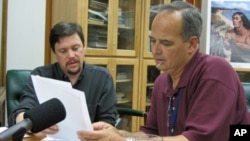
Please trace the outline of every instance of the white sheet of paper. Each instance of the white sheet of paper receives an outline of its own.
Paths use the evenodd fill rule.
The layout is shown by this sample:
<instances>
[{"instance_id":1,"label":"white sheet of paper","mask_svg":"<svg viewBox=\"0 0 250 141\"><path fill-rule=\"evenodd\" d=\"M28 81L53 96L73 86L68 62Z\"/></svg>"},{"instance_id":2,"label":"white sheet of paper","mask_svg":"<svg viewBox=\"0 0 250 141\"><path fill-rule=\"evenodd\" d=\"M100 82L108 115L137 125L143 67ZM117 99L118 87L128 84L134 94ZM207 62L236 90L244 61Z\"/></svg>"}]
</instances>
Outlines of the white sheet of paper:
<instances>
[{"instance_id":1,"label":"white sheet of paper","mask_svg":"<svg viewBox=\"0 0 250 141\"><path fill-rule=\"evenodd\" d=\"M58 98L63 104L66 110L66 118L62 121L57 124L59 126L59 130L58 134L50 135L48 136L56 139L65 140L67 141L70 140L74 141L75 140L79 140L77 137L77 133L75 133L79 130L93 130L92 127L89 115L87 106L84 92L77 90L72 88L71 84L68 82L61 81L43 77L32 75L32 79L33 83L39 102L42 103L52 98Z\"/></svg>"},{"instance_id":2,"label":"white sheet of paper","mask_svg":"<svg viewBox=\"0 0 250 141\"><path fill-rule=\"evenodd\" d=\"M0 127L0 133L1 133L9 128L7 127ZM30 137L28 134L25 134L23 138L27 138Z\"/></svg>"}]
</instances>

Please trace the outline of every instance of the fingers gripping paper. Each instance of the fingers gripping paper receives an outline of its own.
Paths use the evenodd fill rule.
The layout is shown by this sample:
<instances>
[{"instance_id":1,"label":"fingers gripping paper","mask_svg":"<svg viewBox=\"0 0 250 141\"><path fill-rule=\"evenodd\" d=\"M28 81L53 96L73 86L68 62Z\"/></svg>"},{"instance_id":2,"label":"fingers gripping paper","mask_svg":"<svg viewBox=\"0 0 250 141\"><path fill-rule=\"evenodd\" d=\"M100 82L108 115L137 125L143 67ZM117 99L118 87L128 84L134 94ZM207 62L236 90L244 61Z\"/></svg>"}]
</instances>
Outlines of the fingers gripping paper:
<instances>
[{"instance_id":1,"label":"fingers gripping paper","mask_svg":"<svg viewBox=\"0 0 250 141\"><path fill-rule=\"evenodd\" d=\"M63 105L65 106L66 112L66 118L58 124L59 128L59 132L53 135L49 135L49 137L58 139L63 140L78 140L76 132L79 130L92 130L92 127L86 102L85 95L85 93L81 91L72 88L71 83L62 81L31 75L36 94L40 103L42 103L52 98L57 98L62 101Z\"/></svg>"}]
</instances>

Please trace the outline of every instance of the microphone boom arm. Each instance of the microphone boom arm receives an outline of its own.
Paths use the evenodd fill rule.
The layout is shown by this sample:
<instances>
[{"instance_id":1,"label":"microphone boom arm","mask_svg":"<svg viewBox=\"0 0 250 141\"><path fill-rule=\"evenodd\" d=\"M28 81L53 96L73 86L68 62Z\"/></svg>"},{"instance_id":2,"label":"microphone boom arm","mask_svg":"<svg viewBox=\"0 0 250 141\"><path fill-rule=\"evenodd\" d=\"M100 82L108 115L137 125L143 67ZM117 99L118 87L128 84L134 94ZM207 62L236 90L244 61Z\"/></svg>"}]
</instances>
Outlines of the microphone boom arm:
<instances>
[{"instance_id":1,"label":"microphone boom arm","mask_svg":"<svg viewBox=\"0 0 250 141\"><path fill-rule=\"evenodd\" d=\"M8 141L12 139L14 141L22 141L23 138L26 132L32 128L32 123L30 119L27 118L22 121L9 128L8 129L8 130L3 131L0 135L0 141Z\"/></svg>"}]
</instances>

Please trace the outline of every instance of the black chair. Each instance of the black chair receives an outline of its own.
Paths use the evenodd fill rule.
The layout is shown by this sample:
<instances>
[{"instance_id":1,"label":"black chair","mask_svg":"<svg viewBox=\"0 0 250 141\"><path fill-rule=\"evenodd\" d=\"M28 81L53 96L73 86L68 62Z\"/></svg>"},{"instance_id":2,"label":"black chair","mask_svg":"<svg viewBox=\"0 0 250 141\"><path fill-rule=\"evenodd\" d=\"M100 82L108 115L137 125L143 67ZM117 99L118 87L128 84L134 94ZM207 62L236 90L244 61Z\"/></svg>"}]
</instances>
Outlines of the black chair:
<instances>
[{"instance_id":1,"label":"black chair","mask_svg":"<svg viewBox=\"0 0 250 141\"><path fill-rule=\"evenodd\" d=\"M146 112L142 111L129 108L119 107L117 107L118 114L121 116L125 115L134 116L142 117L146 118L147 114Z\"/></svg>"}]
</instances>

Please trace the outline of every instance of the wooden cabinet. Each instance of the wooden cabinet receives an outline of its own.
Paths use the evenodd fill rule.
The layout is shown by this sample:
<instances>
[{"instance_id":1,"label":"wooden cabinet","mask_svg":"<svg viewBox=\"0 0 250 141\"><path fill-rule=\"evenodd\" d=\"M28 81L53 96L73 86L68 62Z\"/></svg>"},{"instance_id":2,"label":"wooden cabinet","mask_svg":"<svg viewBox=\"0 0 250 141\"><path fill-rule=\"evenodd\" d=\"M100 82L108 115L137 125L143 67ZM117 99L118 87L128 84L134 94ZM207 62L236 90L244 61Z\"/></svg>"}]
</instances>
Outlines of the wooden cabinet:
<instances>
[{"instance_id":1,"label":"wooden cabinet","mask_svg":"<svg viewBox=\"0 0 250 141\"><path fill-rule=\"evenodd\" d=\"M139 96L138 93L138 82L139 66L138 59L130 58L121 58L103 57L105 58L99 57L86 57L86 62L97 65L98 66L106 67L110 72L114 80L115 88L116 88L117 100L117 106L122 107L126 107L134 109L138 109L137 105ZM122 124L124 129L131 131L135 131L139 129L138 128L136 124L137 123L139 122L137 117L126 117L128 118L122 120L122 122L127 122Z\"/></svg>"},{"instance_id":2,"label":"wooden cabinet","mask_svg":"<svg viewBox=\"0 0 250 141\"><path fill-rule=\"evenodd\" d=\"M183 0L192 4L198 8L201 9L201 1L203 0Z\"/></svg>"},{"instance_id":3,"label":"wooden cabinet","mask_svg":"<svg viewBox=\"0 0 250 141\"><path fill-rule=\"evenodd\" d=\"M120 56L133 57L137 56L138 51L137 45L138 47L139 42L138 38L140 33L140 19L141 5L140 7L141 0L105 0L107 1L99 0L100 1L94 0L89 0L88 13L88 19L85 21L89 21L86 23L88 33L86 38L88 50L86 55L92 55L96 56L99 55L116 56Z\"/></svg>"},{"instance_id":4,"label":"wooden cabinet","mask_svg":"<svg viewBox=\"0 0 250 141\"><path fill-rule=\"evenodd\" d=\"M151 49L149 41L149 36L151 32L151 26L153 19L157 13L157 10L161 4L168 3L172 1L170 0L145 0L143 4L144 4L143 6L144 16L142 18L143 24L141 30L141 32L143 36L141 37L142 39L142 43L141 41L142 48L141 53L142 51L141 58L144 58L142 59L148 58L152 59L153 57L151 51Z\"/></svg>"},{"instance_id":5,"label":"wooden cabinet","mask_svg":"<svg viewBox=\"0 0 250 141\"><path fill-rule=\"evenodd\" d=\"M153 89L155 79L156 79L161 72L155 67L155 63L154 60L150 59L145 59L144 58L142 67L141 78L142 78L140 82L141 82L141 86L139 90L140 95L140 99L139 106L140 110L147 111L148 111L151 105L150 101L152 89ZM140 119L138 127L144 123L144 119Z\"/></svg>"},{"instance_id":6,"label":"wooden cabinet","mask_svg":"<svg viewBox=\"0 0 250 141\"><path fill-rule=\"evenodd\" d=\"M0 87L0 126L4 126L5 124L5 106L6 96L6 92L5 87Z\"/></svg>"},{"instance_id":7,"label":"wooden cabinet","mask_svg":"<svg viewBox=\"0 0 250 141\"><path fill-rule=\"evenodd\" d=\"M52 0L52 26L59 21L66 21L64 20L79 22L82 26L84 31L85 39L85 44L87 47L87 56L119 56L134 57L138 55L138 51L140 32L140 20L142 15L141 11L141 4L143 0L69 0Z\"/></svg>"},{"instance_id":8,"label":"wooden cabinet","mask_svg":"<svg viewBox=\"0 0 250 141\"><path fill-rule=\"evenodd\" d=\"M130 58L103 58L102 57L98 58L90 57L86 57L86 62L99 66L106 67L112 75L116 89L117 95L118 100L117 105L132 108L137 108L138 92L138 80L139 66L138 59Z\"/></svg>"}]
</instances>

